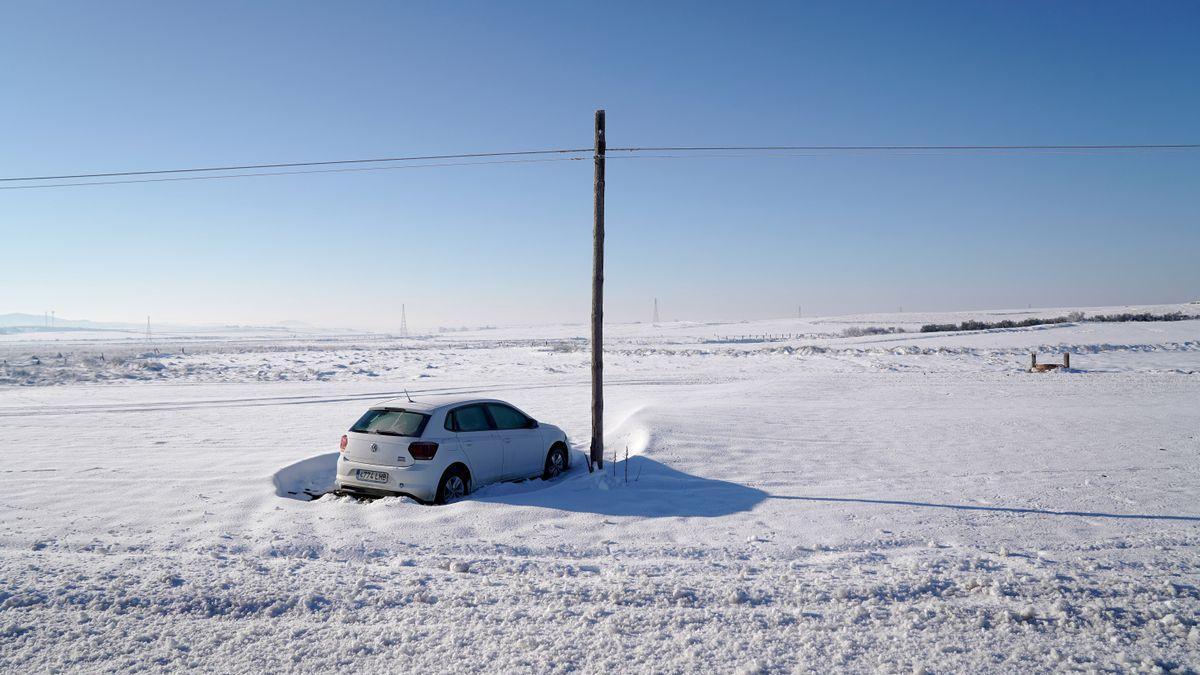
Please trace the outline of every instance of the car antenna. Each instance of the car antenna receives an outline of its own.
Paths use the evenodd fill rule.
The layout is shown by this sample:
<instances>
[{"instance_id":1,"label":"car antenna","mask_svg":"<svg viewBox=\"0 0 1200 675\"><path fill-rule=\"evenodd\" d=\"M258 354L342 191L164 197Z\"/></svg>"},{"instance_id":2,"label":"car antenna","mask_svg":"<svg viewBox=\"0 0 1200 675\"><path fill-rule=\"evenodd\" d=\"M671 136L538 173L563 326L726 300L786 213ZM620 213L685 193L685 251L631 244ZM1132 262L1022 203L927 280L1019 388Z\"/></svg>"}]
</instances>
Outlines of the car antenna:
<instances>
[{"instance_id":1,"label":"car antenna","mask_svg":"<svg viewBox=\"0 0 1200 675\"><path fill-rule=\"evenodd\" d=\"M407 398L410 403L414 402L410 395L409 394L406 388L405 387L404 391Z\"/></svg>"}]
</instances>

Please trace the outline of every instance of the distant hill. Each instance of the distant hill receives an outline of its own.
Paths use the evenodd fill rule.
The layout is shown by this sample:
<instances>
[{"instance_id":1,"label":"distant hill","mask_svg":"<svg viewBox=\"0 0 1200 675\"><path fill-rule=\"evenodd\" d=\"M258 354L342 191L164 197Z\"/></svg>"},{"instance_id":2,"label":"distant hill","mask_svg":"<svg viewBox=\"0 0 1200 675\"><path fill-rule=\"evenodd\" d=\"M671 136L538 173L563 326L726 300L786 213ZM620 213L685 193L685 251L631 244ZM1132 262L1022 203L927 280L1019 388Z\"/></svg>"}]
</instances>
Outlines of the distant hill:
<instances>
[{"instance_id":1,"label":"distant hill","mask_svg":"<svg viewBox=\"0 0 1200 675\"><path fill-rule=\"evenodd\" d=\"M137 328L138 324L114 322L97 322L86 320L67 319L60 317L54 317L54 327L59 328L108 329L126 329ZM9 313L0 315L0 327L41 327L46 326L46 320L44 316L24 313Z\"/></svg>"},{"instance_id":2,"label":"distant hill","mask_svg":"<svg viewBox=\"0 0 1200 675\"><path fill-rule=\"evenodd\" d=\"M272 325L201 325L158 323L154 324L154 330L210 332L214 330L257 331L281 331L301 333L360 332L352 329L331 329L296 320L284 320ZM142 332L146 329L146 323L118 322L103 322L55 317L52 330L94 330L99 331L112 330ZM41 332L49 330L44 316L25 313L0 314L0 332L6 333L23 332Z\"/></svg>"}]
</instances>

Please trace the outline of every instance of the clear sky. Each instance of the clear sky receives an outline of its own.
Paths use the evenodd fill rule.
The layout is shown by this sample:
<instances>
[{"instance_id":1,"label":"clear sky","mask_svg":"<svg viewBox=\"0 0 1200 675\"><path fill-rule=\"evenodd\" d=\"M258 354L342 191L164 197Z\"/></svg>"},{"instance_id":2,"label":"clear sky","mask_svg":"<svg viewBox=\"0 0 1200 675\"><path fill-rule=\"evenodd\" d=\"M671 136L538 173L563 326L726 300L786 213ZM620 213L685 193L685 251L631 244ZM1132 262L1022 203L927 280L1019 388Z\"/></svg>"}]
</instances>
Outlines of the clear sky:
<instances>
[{"instance_id":1,"label":"clear sky","mask_svg":"<svg viewBox=\"0 0 1200 675\"><path fill-rule=\"evenodd\" d=\"M1075 144L1200 142L1200 4L1193 2L582 3L326 2L28 2L0 6L0 176L590 146L593 109L607 108L610 145L804 144ZM608 316L615 321L648 320L656 296L665 319L721 320L829 313L1170 302L1200 299L1200 151L1161 151L1121 154L869 155L608 161ZM271 322L293 318L318 324L395 330L403 302L412 327L586 320L590 303L591 162L577 161L50 189L0 191L0 310L104 320Z\"/></svg>"}]
</instances>

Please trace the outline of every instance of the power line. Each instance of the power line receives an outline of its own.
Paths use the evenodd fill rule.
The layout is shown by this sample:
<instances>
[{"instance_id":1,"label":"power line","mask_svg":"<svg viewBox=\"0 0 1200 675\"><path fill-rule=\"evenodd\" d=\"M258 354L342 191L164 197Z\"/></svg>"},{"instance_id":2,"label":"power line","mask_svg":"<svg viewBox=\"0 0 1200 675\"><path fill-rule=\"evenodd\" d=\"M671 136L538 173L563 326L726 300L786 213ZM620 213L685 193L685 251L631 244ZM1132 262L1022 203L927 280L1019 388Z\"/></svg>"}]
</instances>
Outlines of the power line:
<instances>
[{"instance_id":1,"label":"power line","mask_svg":"<svg viewBox=\"0 0 1200 675\"><path fill-rule=\"evenodd\" d=\"M1200 144L1099 144L1092 145L828 145L699 146L655 146L608 148L609 152L690 151L937 151L1071 150L1200 149ZM228 171L332 165L403 162L551 154L579 154L592 152L591 148L576 149L555 149L451 154L281 163L270 163L132 171L16 177L0 178L0 182L37 181L184 173Z\"/></svg>"},{"instance_id":2,"label":"power line","mask_svg":"<svg viewBox=\"0 0 1200 675\"><path fill-rule=\"evenodd\" d=\"M578 149L557 149L455 154L282 163L274 163L98 173L0 178L0 182L22 182L173 174L241 171L216 175L4 186L0 186L0 190L37 189L80 186L227 179L249 177L392 170L399 169L584 160L586 156L465 162L450 162L441 160L592 153L592 148ZM1198 150L1200 144L1094 144L1088 145L830 145L708 146L649 146L606 148L610 152L628 153L620 159L682 159L772 156L776 157L819 156L824 153L865 152L940 154L1015 152L1079 152L1090 153L1147 150ZM304 167L355 164L424 161L436 162L395 166L285 171L268 171L246 172L251 169ZM677 152L694 154L645 154L654 152Z\"/></svg>"},{"instance_id":3,"label":"power line","mask_svg":"<svg viewBox=\"0 0 1200 675\"><path fill-rule=\"evenodd\" d=\"M700 152L680 151L680 154L630 154L613 156L609 159L626 160L666 159L673 160L763 158L772 158L781 159L802 157L807 158L830 158L838 156L844 157L852 153L810 151L773 151L717 152ZM946 151L936 151L931 149L891 152L875 156L884 156L892 158L941 157L957 156L961 157L969 153ZM1044 149L1037 152L1043 156L1052 155L1093 156L1109 151L1077 149ZM998 149L987 154L993 158L1000 155L1007 149ZM1012 154L1029 154L1028 151L1012 150ZM1194 149L1188 146L1176 146L1184 150Z\"/></svg>"},{"instance_id":4,"label":"power line","mask_svg":"<svg viewBox=\"0 0 1200 675\"><path fill-rule=\"evenodd\" d=\"M563 157L553 158L501 160L474 162L443 162L427 164L412 164L397 166L307 170L295 171L260 172L203 176L195 176L105 181L96 181L8 186L0 186L0 190L41 189L64 187L113 185L122 184L212 180L267 176L378 171L406 169L487 165L500 164L535 163L582 160L586 157Z\"/></svg>"},{"instance_id":5,"label":"power line","mask_svg":"<svg viewBox=\"0 0 1200 675\"><path fill-rule=\"evenodd\" d=\"M1200 149L1200 144L1101 144L1097 145L857 145L813 145L807 146L795 145L739 146L657 146L607 148L607 152L725 151L880 151L885 152L898 151L1029 151L1076 150L1137 150Z\"/></svg>"},{"instance_id":6,"label":"power line","mask_svg":"<svg viewBox=\"0 0 1200 675\"><path fill-rule=\"evenodd\" d=\"M99 173L0 178L0 182L73 179L130 176L181 173L225 171L277 168L288 168L310 166L419 161L533 155L560 154L575 154L591 152L591 148L583 149L557 149L436 155L364 159L359 159L241 165L194 168L187 168Z\"/></svg>"}]
</instances>

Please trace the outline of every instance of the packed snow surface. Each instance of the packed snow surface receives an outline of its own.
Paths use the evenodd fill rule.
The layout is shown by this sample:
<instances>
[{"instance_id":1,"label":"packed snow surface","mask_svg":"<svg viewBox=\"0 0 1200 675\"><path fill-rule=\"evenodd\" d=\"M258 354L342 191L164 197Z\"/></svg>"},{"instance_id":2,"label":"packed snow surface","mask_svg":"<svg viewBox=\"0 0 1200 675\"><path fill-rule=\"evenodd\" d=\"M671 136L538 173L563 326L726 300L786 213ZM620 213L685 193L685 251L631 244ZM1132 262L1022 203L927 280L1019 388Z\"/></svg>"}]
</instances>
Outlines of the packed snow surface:
<instances>
[{"instance_id":1,"label":"packed snow surface","mask_svg":"<svg viewBox=\"0 0 1200 675\"><path fill-rule=\"evenodd\" d=\"M865 316L731 324L670 323L608 326L605 470L589 474L580 453L589 443L588 357L584 326L510 328L400 339L386 336L174 335L153 341L98 332L0 336L0 671L89 672L116 670L530 672L1007 672L1064 670L1195 672L1200 664L1200 321L1072 324L978 332L842 336L847 325L917 328L923 323L1063 314L1067 311ZM487 486L460 503L432 508L401 497L364 502L322 493L330 487L339 437L368 404L407 390L414 398L467 393L503 398L568 432L578 452L566 477ZM1070 351L1072 371L1026 373L1031 350L1047 363Z\"/></svg>"}]
</instances>

